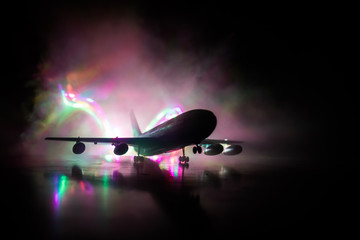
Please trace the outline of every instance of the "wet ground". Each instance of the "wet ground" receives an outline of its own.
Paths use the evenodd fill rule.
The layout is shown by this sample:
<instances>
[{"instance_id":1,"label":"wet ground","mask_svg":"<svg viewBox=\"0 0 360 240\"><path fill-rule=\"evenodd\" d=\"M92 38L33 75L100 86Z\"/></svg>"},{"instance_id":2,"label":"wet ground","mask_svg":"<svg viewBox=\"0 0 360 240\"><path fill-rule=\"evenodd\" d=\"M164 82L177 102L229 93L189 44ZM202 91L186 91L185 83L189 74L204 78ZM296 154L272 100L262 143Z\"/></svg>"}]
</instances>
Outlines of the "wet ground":
<instances>
[{"instance_id":1,"label":"wet ground","mask_svg":"<svg viewBox=\"0 0 360 240\"><path fill-rule=\"evenodd\" d=\"M328 236L334 234L344 234L339 229L341 210L334 206L339 197L328 198L340 187L331 177L331 170L301 163L298 159L286 158L281 160L271 156L244 153L234 157L217 156L213 157L199 156L190 156L190 165L186 167L179 166L176 157L166 157L155 159L146 158L144 162L135 164L132 157L122 157L116 161L108 162L101 158L93 157L78 159L69 158L65 160L28 157L26 166L18 167L8 167L2 176L3 189L1 198L2 216L6 223L3 229L9 235L26 237L33 236L40 238L100 238L104 239L109 237L122 239L141 238L179 239L235 236L239 239L244 236L282 236L287 237Z\"/></svg>"}]
</instances>

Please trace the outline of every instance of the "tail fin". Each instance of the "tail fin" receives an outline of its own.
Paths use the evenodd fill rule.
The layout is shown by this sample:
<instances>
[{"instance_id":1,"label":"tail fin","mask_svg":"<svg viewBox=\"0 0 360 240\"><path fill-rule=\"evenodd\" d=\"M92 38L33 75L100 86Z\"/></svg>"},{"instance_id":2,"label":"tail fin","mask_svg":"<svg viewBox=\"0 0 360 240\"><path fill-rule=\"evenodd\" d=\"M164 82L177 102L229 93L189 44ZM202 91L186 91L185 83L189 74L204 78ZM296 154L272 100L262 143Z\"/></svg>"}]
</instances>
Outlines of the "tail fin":
<instances>
[{"instance_id":1,"label":"tail fin","mask_svg":"<svg viewBox=\"0 0 360 240\"><path fill-rule=\"evenodd\" d=\"M140 136L142 133L140 129L137 121L133 111L131 111L130 114L132 128L133 136L136 137Z\"/></svg>"}]
</instances>

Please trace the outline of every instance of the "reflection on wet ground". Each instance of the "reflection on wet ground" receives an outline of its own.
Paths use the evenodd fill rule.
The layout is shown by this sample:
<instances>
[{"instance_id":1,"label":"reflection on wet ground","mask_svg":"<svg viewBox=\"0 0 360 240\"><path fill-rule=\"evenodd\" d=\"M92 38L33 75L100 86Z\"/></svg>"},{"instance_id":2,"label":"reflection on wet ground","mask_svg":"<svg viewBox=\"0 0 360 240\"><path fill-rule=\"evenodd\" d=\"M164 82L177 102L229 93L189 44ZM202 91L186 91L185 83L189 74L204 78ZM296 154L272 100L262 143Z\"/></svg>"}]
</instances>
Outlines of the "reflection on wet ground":
<instances>
[{"instance_id":1,"label":"reflection on wet ground","mask_svg":"<svg viewBox=\"0 0 360 240\"><path fill-rule=\"evenodd\" d=\"M321 196L319 189L326 190L317 182L312 183L311 171L303 171L297 167L252 169L220 159L199 158L191 162L188 168L179 166L177 160L172 157L157 159L146 159L141 163L134 163L131 157L123 157L120 161L112 162L97 159L57 161L45 165L42 159L31 159L32 166L16 170L16 176L9 170L4 176L5 190L11 197L3 197L1 206L9 212L6 216L10 227L23 228L24 232L12 232L16 234L35 234L40 237L51 238L55 237L100 238L109 237L136 238L151 237L162 238L217 237L237 235L242 236L274 233L283 234L288 231L299 231L304 233L319 228L312 219L308 219L316 209L318 217L326 212L318 206Z\"/></svg>"}]
</instances>

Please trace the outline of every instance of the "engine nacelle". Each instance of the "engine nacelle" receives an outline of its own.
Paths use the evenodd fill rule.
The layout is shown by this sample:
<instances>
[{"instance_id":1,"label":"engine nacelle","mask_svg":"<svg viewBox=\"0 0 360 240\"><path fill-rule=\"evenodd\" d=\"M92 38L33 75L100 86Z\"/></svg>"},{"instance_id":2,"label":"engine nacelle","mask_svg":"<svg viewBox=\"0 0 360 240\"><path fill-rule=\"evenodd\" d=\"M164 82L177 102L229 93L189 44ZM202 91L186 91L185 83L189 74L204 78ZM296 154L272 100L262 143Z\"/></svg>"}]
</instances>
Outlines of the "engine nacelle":
<instances>
[{"instance_id":1,"label":"engine nacelle","mask_svg":"<svg viewBox=\"0 0 360 240\"><path fill-rule=\"evenodd\" d=\"M72 149L73 151L73 153L78 154L80 154L84 152L85 150L85 144L81 142L76 142L78 143L75 143Z\"/></svg>"},{"instance_id":2,"label":"engine nacelle","mask_svg":"<svg viewBox=\"0 0 360 240\"><path fill-rule=\"evenodd\" d=\"M114 154L118 155L122 155L126 153L128 150L128 145L126 143L122 143L118 145L114 148Z\"/></svg>"},{"instance_id":3,"label":"engine nacelle","mask_svg":"<svg viewBox=\"0 0 360 240\"><path fill-rule=\"evenodd\" d=\"M220 144L214 144L209 146L205 149L204 154L206 155L210 155L210 156L214 155L218 155L218 154L222 153L222 152L224 149L222 145Z\"/></svg>"},{"instance_id":4,"label":"engine nacelle","mask_svg":"<svg viewBox=\"0 0 360 240\"><path fill-rule=\"evenodd\" d=\"M223 153L225 155L235 155L241 153L243 149L242 148L240 145L231 145L225 149Z\"/></svg>"}]
</instances>

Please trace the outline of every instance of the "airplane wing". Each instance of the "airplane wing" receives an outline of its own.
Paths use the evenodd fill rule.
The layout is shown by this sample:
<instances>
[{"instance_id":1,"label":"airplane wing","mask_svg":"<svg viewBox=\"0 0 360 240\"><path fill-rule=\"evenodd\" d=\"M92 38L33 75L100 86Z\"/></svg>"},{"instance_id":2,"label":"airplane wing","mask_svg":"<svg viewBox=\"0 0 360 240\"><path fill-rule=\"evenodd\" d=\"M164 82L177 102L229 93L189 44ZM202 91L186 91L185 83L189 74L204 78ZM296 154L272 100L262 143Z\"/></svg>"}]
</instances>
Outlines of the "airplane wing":
<instances>
[{"instance_id":1,"label":"airplane wing","mask_svg":"<svg viewBox=\"0 0 360 240\"><path fill-rule=\"evenodd\" d=\"M91 142L95 144L100 143L109 143L114 144L125 143L131 146L145 145L149 145L154 143L155 142L157 143L161 141L161 139L156 137L139 137L121 138L115 137L117 138L103 138L71 137L46 137L45 140L61 141L80 142ZM240 144L244 142L242 141L236 141L224 139L204 139L200 144L200 145L221 144Z\"/></svg>"},{"instance_id":2,"label":"airplane wing","mask_svg":"<svg viewBox=\"0 0 360 240\"><path fill-rule=\"evenodd\" d=\"M200 145L204 145L219 144L230 144L228 145L237 144L241 144L245 142L241 141L236 141L225 139L207 139L203 140L200 144Z\"/></svg>"},{"instance_id":3,"label":"airplane wing","mask_svg":"<svg viewBox=\"0 0 360 240\"><path fill-rule=\"evenodd\" d=\"M161 139L152 137L139 137L121 138L115 137L117 138L102 138L72 137L46 137L45 140L63 141L78 142L91 142L95 144L100 143L107 143L117 145L115 144L125 143L131 146L146 146L151 145L155 143L160 143Z\"/></svg>"}]
</instances>

